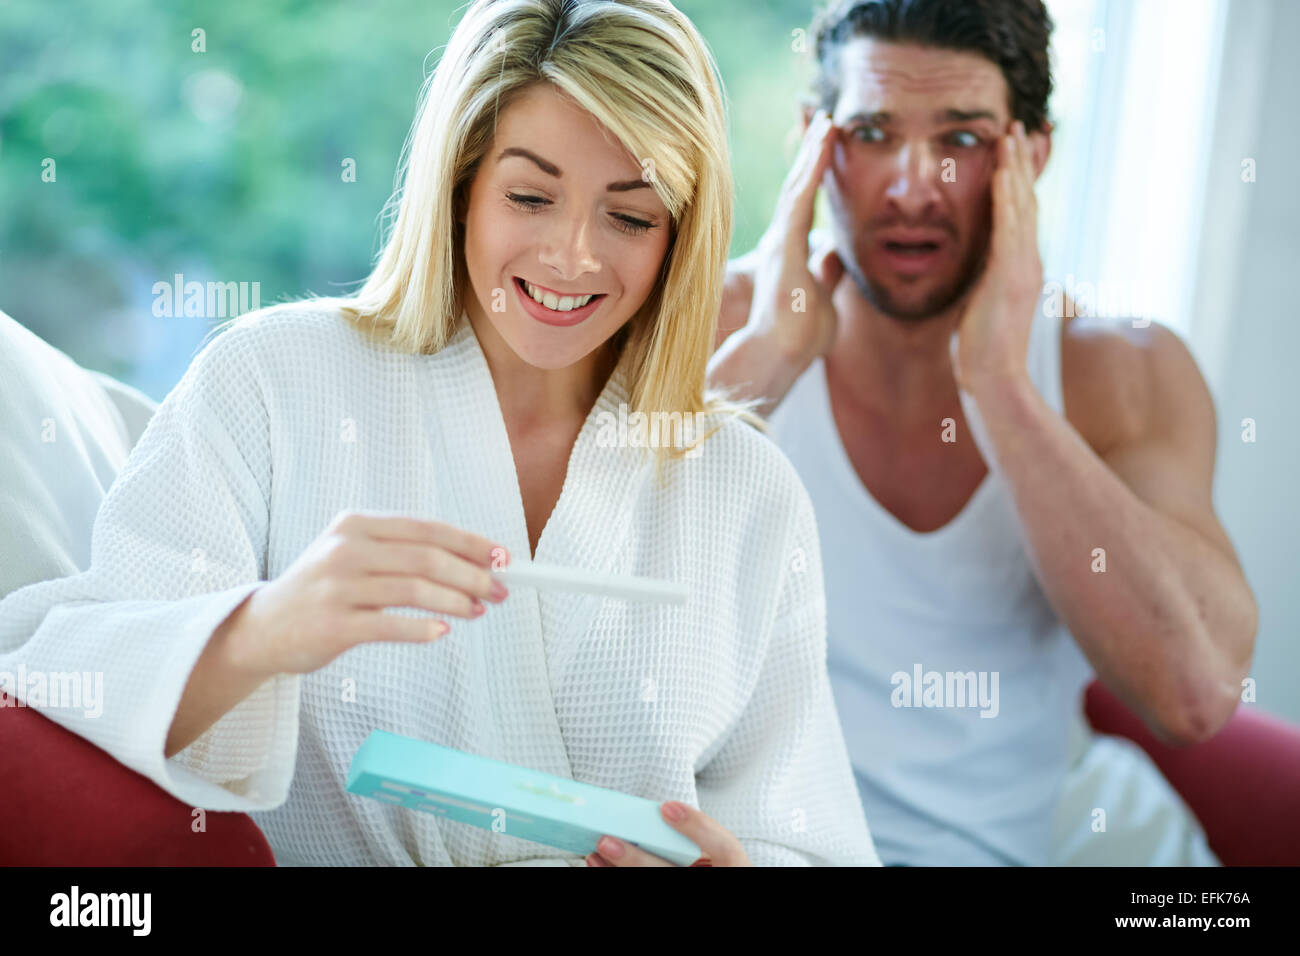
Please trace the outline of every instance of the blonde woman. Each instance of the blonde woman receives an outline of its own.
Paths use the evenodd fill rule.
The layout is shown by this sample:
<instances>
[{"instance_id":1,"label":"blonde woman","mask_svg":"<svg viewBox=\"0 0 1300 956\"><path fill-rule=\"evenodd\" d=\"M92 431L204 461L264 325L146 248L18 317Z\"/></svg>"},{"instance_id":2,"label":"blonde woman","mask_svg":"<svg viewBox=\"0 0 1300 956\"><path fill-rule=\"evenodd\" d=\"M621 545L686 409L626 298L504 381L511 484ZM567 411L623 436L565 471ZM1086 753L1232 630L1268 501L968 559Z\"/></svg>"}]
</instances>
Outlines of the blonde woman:
<instances>
[{"instance_id":1,"label":"blonde woman","mask_svg":"<svg viewBox=\"0 0 1300 956\"><path fill-rule=\"evenodd\" d=\"M712 865L878 863L852 779L826 675L823 589L811 504L786 460L733 406L702 391L729 243L731 194L721 93L712 59L690 22L663 0L478 0L466 10L420 100L390 234L375 270L355 297L273 307L241 318L209 343L159 410L97 514L89 571L16 591L0 610L0 669L104 670L103 717L46 711L192 806L252 812L282 864L585 864L581 856L345 793L348 762L372 729L386 730L653 799ZM635 603L493 585L492 561L527 560L680 581L691 589L686 606ZM647 432L621 425L653 412L680 413L696 425L692 442L646 449ZM610 835L587 865L669 865Z\"/></svg>"}]
</instances>

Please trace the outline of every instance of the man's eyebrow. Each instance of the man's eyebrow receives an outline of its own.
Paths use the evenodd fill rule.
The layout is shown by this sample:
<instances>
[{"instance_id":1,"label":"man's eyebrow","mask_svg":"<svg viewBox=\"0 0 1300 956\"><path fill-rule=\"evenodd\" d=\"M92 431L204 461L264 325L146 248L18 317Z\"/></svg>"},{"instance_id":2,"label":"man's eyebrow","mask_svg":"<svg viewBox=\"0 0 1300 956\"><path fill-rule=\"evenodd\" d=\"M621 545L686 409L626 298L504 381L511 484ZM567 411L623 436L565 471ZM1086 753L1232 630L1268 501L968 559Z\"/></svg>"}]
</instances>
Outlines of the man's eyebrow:
<instances>
[{"instance_id":1,"label":"man's eyebrow","mask_svg":"<svg viewBox=\"0 0 1300 956\"><path fill-rule=\"evenodd\" d=\"M556 178L562 178L563 174L560 168L529 150L519 147L508 147L498 154L497 159L498 163L508 157L518 157L528 159L544 172ZM650 188L650 183L643 177L633 180L619 181L608 184L606 190L613 192L624 192L642 188Z\"/></svg>"},{"instance_id":2,"label":"man's eyebrow","mask_svg":"<svg viewBox=\"0 0 1300 956\"><path fill-rule=\"evenodd\" d=\"M936 111L933 115L935 121L941 123L962 123L985 119L996 122L998 117L990 111L981 109L973 110L962 110L950 108L943 110ZM872 125L887 125L893 122L894 116L887 111L859 112L853 114L839 125L847 125L854 122L860 122Z\"/></svg>"},{"instance_id":3,"label":"man's eyebrow","mask_svg":"<svg viewBox=\"0 0 1300 956\"><path fill-rule=\"evenodd\" d=\"M971 122L982 119L987 119L996 123L997 119L995 114L988 110L971 110L967 111L955 109L948 109L936 113L936 118L942 122Z\"/></svg>"}]
</instances>

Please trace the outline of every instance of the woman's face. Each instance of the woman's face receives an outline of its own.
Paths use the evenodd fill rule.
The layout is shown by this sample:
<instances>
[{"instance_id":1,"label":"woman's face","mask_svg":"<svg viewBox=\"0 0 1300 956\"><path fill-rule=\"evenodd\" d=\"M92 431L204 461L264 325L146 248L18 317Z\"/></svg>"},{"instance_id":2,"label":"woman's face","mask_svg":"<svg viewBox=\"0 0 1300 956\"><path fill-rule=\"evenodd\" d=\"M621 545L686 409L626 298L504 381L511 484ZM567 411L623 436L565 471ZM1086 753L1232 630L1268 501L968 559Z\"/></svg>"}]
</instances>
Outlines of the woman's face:
<instances>
[{"instance_id":1,"label":"woman's face","mask_svg":"<svg viewBox=\"0 0 1300 956\"><path fill-rule=\"evenodd\" d=\"M659 274L670 239L670 217L639 162L588 113L547 82L522 92L499 116L495 137L480 163L470 187L465 218L465 251L472 298L497 332L523 361L542 369L567 368L599 347L633 316L648 297Z\"/></svg>"}]
</instances>

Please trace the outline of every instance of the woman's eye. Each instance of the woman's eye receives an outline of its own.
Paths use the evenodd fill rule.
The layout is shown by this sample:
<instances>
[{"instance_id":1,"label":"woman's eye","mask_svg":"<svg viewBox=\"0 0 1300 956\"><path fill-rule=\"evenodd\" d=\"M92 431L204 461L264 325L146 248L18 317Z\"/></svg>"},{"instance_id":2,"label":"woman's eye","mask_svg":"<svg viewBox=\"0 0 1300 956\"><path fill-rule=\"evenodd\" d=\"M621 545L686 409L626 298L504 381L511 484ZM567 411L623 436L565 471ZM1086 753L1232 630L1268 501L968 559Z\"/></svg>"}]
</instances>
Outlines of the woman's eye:
<instances>
[{"instance_id":1,"label":"woman's eye","mask_svg":"<svg viewBox=\"0 0 1300 956\"><path fill-rule=\"evenodd\" d=\"M520 210L530 214L540 213L545 206L553 205L552 201L540 196L507 192L506 197L509 202ZM623 214L611 214L615 227L622 231L631 235L640 235L656 227L655 223Z\"/></svg>"},{"instance_id":2,"label":"woman's eye","mask_svg":"<svg viewBox=\"0 0 1300 956\"><path fill-rule=\"evenodd\" d=\"M506 198L513 204L524 211L531 213L535 213L540 212L542 206L549 205L551 201L542 197L522 194L506 193Z\"/></svg>"},{"instance_id":3,"label":"woman's eye","mask_svg":"<svg viewBox=\"0 0 1300 956\"><path fill-rule=\"evenodd\" d=\"M960 147L974 147L980 145L981 141L978 136L968 131L956 131L949 136L949 142Z\"/></svg>"},{"instance_id":4,"label":"woman's eye","mask_svg":"<svg viewBox=\"0 0 1300 956\"><path fill-rule=\"evenodd\" d=\"M617 228L632 235L638 235L643 234L656 225L654 223L621 214L612 214Z\"/></svg>"},{"instance_id":5,"label":"woman's eye","mask_svg":"<svg viewBox=\"0 0 1300 956\"><path fill-rule=\"evenodd\" d=\"M851 135L855 138L863 142L879 142L883 137L883 132L880 128L871 126L858 126L853 128Z\"/></svg>"}]
</instances>

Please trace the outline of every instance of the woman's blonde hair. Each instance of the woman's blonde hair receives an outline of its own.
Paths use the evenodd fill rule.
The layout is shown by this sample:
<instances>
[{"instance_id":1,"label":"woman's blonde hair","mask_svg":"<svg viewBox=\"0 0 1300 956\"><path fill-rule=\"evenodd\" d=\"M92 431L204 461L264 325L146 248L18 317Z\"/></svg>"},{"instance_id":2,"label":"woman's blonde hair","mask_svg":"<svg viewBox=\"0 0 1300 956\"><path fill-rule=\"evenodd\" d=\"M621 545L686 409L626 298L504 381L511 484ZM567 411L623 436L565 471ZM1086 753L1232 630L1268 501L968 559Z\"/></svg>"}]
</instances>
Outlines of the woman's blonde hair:
<instances>
[{"instance_id":1,"label":"woman's blonde hair","mask_svg":"<svg viewBox=\"0 0 1300 956\"><path fill-rule=\"evenodd\" d=\"M705 389L706 365L713 346L732 225L732 187L722 86L714 60L692 23L666 0L474 0L455 29L438 64L424 84L415 121L404 147L397 188L385 209L386 239L373 271L355 294L331 300L359 330L405 352L432 353L447 345L457 326L468 286L462 225L456 213L492 140L498 115L517 94L539 82L551 82L608 128L635 157L672 217L672 237L659 282L638 312L615 336L628 386L629 412L739 415L762 428L751 410L755 402L732 402L721 392ZM678 457L695 445L668 445L658 457Z\"/></svg>"}]
</instances>

